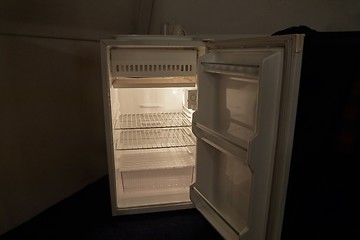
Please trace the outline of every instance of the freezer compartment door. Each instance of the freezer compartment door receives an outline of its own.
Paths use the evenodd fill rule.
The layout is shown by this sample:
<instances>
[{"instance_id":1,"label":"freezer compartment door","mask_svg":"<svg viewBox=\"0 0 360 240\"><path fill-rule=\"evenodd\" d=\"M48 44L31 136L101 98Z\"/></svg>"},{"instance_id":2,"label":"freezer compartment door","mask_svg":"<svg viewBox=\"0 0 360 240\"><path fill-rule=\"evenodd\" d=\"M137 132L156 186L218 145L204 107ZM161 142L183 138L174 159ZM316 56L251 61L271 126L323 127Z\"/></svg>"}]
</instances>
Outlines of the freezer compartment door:
<instances>
[{"instance_id":1,"label":"freezer compartment door","mask_svg":"<svg viewBox=\"0 0 360 240\"><path fill-rule=\"evenodd\" d=\"M117 88L129 88L180 87L194 87L196 83L196 68L198 52L195 48L188 49L140 48L122 48L114 47L110 49L110 56L109 73L112 87Z\"/></svg>"},{"instance_id":2,"label":"freezer compartment door","mask_svg":"<svg viewBox=\"0 0 360 240\"><path fill-rule=\"evenodd\" d=\"M193 124L193 131L197 138L196 181L191 187L191 199L196 207L219 232L226 239L265 239L271 191L271 186L276 142L284 57L283 48L250 48L252 49L228 50L212 50L201 58L199 62L198 110L194 113Z\"/></svg>"}]
</instances>

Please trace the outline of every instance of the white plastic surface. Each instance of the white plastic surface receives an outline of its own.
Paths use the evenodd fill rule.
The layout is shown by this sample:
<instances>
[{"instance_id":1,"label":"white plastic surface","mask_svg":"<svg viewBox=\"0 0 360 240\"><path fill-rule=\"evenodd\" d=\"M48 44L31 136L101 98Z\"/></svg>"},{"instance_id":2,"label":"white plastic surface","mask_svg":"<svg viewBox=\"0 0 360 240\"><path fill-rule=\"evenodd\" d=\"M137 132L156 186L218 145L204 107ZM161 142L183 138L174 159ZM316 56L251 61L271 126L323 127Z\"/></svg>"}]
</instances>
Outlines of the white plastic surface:
<instances>
[{"instance_id":1,"label":"white plastic surface","mask_svg":"<svg viewBox=\"0 0 360 240\"><path fill-rule=\"evenodd\" d=\"M192 182L193 176L194 166L176 167L175 163L174 166L170 168L166 169L161 168L137 170L129 171L122 170L120 174L123 181L123 192L136 191L149 190L156 189L154 190L169 188L188 188Z\"/></svg>"},{"instance_id":2,"label":"white plastic surface","mask_svg":"<svg viewBox=\"0 0 360 240\"><path fill-rule=\"evenodd\" d=\"M159 77L182 76L196 76L197 51L193 49L189 49L185 50L181 49L163 49L121 48L113 48L111 51L111 62L110 66L111 70L111 74L113 78L122 77Z\"/></svg>"},{"instance_id":3,"label":"white plastic surface","mask_svg":"<svg viewBox=\"0 0 360 240\"><path fill-rule=\"evenodd\" d=\"M259 65L243 63L245 64L233 64L230 58L225 60L230 62L231 64L203 62L201 66L202 71L198 74L201 82L199 88L199 109L196 114L199 123L221 134L231 141L241 141L247 144L253 136L256 130L256 123L258 107L258 97L260 78L259 70ZM262 58L271 53L253 53L257 59L259 64ZM247 59L250 53L237 53L236 57ZM206 106L214 106L210 108Z\"/></svg>"},{"instance_id":4,"label":"white plastic surface","mask_svg":"<svg viewBox=\"0 0 360 240\"><path fill-rule=\"evenodd\" d=\"M198 110L194 113L193 129L198 139L197 144L197 156L196 181L192 187L194 205L199 207L204 215L217 229L224 236L231 237L231 239L264 239L269 208L274 157L277 133L277 124L282 74L283 53L281 49L256 49L252 51L248 50L227 51L216 50L202 57L200 61Z\"/></svg>"},{"instance_id":5,"label":"white plastic surface","mask_svg":"<svg viewBox=\"0 0 360 240\"><path fill-rule=\"evenodd\" d=\"M112 95L112 108L113 112L117 112L117 115L124 114L156 113L177 112L181 112L183 108L184 94L184 89L182 88L119 88L115 89L112 89L111 93Z\"/></svg>"},{"instance_id":6,"label":"white plastic surface","mask_svg":"<svg viewBox=\"0 0 360 240\"><path fill-rule=\"evenodd\" d=\"M202 157L197 159L197 164L202 167L206 166L206 171L197 171L197 179L201 180L196 182L196 188L201 192L217 211L221 212L221 216L234 227L237 232L241 232L248 227L248 223L250 203L250 197L253 174L248 166L244 164L244 159L236 158L230 155L224 153L201 141L199 141L197 145L197 154Z\"/></svg>"}]
</instances>

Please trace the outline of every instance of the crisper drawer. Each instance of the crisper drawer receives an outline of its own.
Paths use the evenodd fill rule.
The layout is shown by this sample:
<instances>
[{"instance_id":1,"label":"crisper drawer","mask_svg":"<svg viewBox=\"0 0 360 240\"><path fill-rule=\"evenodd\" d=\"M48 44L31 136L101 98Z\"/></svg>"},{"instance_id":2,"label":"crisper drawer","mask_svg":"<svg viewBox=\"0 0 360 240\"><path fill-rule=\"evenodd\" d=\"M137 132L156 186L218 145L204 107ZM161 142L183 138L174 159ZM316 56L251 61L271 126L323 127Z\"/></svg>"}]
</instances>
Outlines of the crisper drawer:
<instances>
[{"instance_id":1,"label":"crisper drawer","mask_svg":"<svg viewBox=\"0 0 360 240\"><path fill-rule=\"evenodd\" d=\"M192 178L194 169L193 166L189 166L180 168L158 169L141 170L131 171L122 171L121 174L123 182L123 191L126 192L132 191L151 190L156 190L168 188L174 188L189 187L192 182Z\"/></svg>"},{"instance_id":2,"label":"crisper drawer","mask_svg":"<svg viewBox=\"0 0 360 240\"><path fill-rule=\"evenodd\" d=\"M192 152L186 148L179 148L181 149L157 150L151 151L147 153L143 150L137 151L126 151L129 153L123 153L119 160L118 174L121 176L123 192L145 191L166 189L183 188L187 188L193 183L194 177L194 152Z\"/></svg>"}]
</instances>

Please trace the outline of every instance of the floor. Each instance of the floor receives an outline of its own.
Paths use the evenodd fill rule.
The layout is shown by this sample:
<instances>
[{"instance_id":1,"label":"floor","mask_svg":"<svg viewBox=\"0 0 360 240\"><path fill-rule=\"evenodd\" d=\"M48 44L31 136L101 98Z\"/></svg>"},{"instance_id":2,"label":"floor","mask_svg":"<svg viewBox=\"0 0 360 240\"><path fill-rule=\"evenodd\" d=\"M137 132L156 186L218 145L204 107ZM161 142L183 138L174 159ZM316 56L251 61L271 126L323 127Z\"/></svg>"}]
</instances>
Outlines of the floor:
<instances>
[{"instance_id":1,"label":"floor","mask_svg":"<svg viewBox=\"0 0 360 240\"><path fill-rule=\"evenodd\" d=\"M34 239L83 239L110 240L115 239L119 240L124 239L128 240L145 239L149 240L154 239L160 240L163 239L171 240L182 239L197 239L218 240L223 239L214 229L202 216L197 210L193 209L154 213L111 217L110 195L107 175L94 183L86 187L76 194L54 206L13 230L10 231L0 237L1 240Z\"/></svg>"}]
</instances>

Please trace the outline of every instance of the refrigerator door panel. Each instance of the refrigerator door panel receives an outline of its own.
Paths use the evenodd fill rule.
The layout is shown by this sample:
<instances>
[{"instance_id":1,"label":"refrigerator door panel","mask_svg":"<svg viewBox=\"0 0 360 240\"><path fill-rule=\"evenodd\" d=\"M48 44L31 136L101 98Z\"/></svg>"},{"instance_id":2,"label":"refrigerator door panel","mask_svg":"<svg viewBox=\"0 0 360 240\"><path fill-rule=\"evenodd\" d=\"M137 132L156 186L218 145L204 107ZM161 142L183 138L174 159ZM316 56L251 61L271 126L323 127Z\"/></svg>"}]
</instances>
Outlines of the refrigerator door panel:
<instances>
[{"instance_id":1,"label":"refrigerator door panel","mask_svg":"<svg viewBox=\"0 0 360 240\"><path fill-rule=\"evenodd\" d=\"M199 60L198 110L194 113L193 124L193 131L197 138L196 182L191 186L190 196L195 206L226 239L265 239L270 201L272 176L274 164L281 90L284 61L284 49L280 47L272 48L257 48L244 49L215 49L211 50Z\"/></svg>"}]
</instances>

